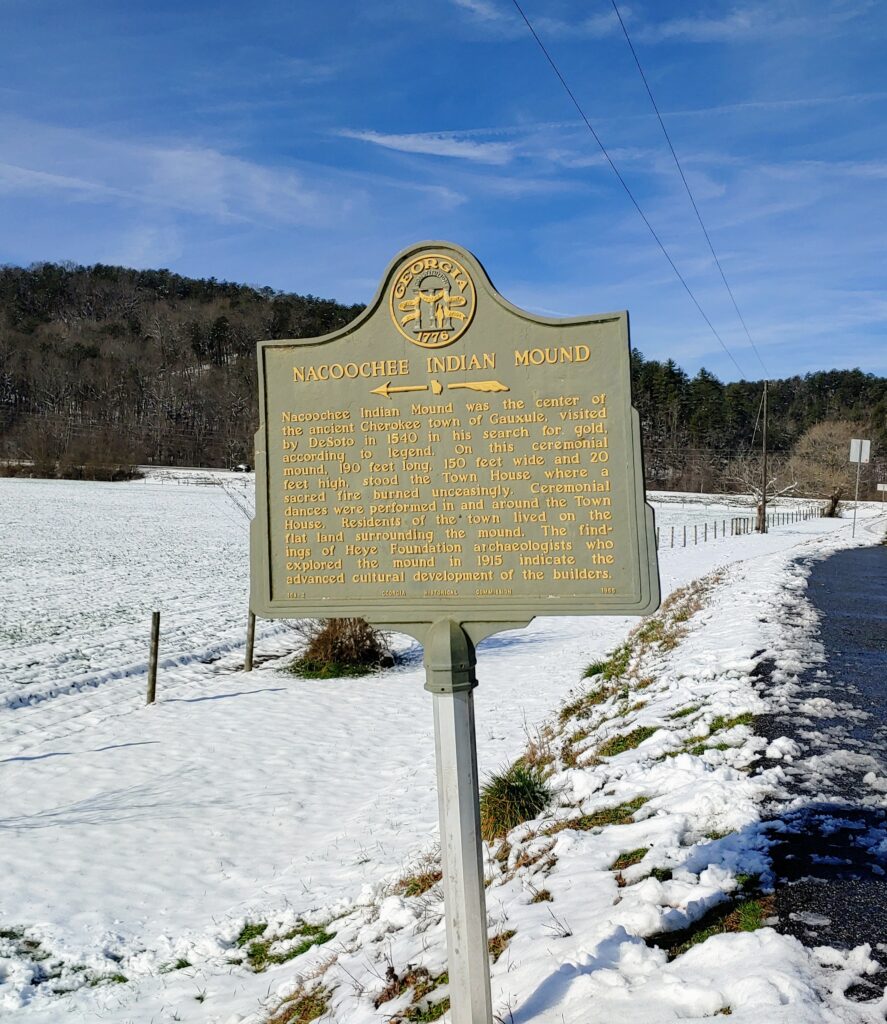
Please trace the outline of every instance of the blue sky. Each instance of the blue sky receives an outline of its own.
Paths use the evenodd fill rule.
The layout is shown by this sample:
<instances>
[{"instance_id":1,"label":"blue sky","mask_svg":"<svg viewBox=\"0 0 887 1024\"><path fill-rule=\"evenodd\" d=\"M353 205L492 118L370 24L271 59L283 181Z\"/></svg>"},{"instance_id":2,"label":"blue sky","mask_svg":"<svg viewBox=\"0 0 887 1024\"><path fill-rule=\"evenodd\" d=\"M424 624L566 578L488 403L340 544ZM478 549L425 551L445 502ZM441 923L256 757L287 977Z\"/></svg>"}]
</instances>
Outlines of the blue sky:
<instances>
[{"instance_id":1,"label":"blue sky","mask_svg":"<svg viewBox=\"0 0 887 1024\"><path fill-rule=\"evenodd\" d=\"M95 0L0 0L0 263L64 260L156 267L360 302L369 300L389 259L401 248L425 237L453 240L476 252L501 292L518 305L553 316L629 309L633 341L648 357L675 359L692 373L703 365L727 381L740 375L683 292L509 0L421 0L360 3ZM772 377L840 366L887 374L887 5L879 0L626 0L621 10L753 338ZM608 0L524 0L526 12L747 378L763 376L711 258Z\"/></svg>"}]
</instances>

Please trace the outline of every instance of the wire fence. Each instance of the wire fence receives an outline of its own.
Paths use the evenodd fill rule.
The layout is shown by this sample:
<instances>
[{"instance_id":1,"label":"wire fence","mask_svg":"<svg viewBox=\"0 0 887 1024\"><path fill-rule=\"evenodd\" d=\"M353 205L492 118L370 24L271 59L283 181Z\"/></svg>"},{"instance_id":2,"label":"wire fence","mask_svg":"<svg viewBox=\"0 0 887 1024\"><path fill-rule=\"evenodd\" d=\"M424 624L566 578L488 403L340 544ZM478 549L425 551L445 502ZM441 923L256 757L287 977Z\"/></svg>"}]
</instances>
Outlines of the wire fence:
<instances>
[{"instance_id":1,"label":"wire fence","mask_svg":"<svg viewBox=\"0 0 887 1024\"><path fill-rule=\"evenodd\" d=\"M756 532L757 516L732 516L688 524L675 525L656 529L656 549L694 546L711 541ZM810 508L769 513L766 517L766 527L768 531L773 527L791 524L815 518L821 518L824 514L825 506L815 506Z\"/></svg>"}]
</instances>

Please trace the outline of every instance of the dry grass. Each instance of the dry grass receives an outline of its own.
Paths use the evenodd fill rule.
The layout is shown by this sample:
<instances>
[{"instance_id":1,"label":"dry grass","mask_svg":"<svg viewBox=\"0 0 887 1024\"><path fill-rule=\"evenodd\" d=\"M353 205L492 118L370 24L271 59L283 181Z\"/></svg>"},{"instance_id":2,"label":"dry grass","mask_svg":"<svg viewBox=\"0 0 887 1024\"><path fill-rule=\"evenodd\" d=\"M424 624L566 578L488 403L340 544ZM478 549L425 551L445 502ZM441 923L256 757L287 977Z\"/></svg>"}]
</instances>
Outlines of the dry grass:
<instances>
[{"instance_id":1,"label":"dry grass","mask_svg":"<svg viewBox=\"0 0 887 1024\"><path fill-rule=\"evenodd\" d=\"M394 663L386 635L361 618L335 618L319 620L298 620L293 627L305 642L303 653L288 666L294 674L307 678L333 678L364 675Z\"/></svg>"},{"instance_id":2,"label":"dry grass","mask_svg":"<svg viewBox=\"0 0 887 1024\"><path fill-rule=\"evenodd\" d=\"M415 897L424 894L442 879L442 873L436 856L432 854L427 854L418 863L416 870L398 880L393 887L393 892L409 897Z\"/></svg>"},{"instance_id":3,"label":"dry grass","mask_svg":"<svg viewBox=\"0 0 887 1024\"><path fill-rule=\"evenodd\" d=\"M514 930L508 930L497 934L490 939L488 945L490 955L495 963L506 949L510 941L516 933Z\"/></svg>"},{"instance_id":4,"label":"dry grass","mask_svg":"<svg viewBox=\"0 0 887 1024\"><path fill-rule=\"evenodd\" d=\"M296 992L282 1002L272 1016L268 1019L267 1024L306 1024L317 1019L329 1010L330 991L322 987L317 988L309 992L300 987Z\"/></svg>"}]
</instances>

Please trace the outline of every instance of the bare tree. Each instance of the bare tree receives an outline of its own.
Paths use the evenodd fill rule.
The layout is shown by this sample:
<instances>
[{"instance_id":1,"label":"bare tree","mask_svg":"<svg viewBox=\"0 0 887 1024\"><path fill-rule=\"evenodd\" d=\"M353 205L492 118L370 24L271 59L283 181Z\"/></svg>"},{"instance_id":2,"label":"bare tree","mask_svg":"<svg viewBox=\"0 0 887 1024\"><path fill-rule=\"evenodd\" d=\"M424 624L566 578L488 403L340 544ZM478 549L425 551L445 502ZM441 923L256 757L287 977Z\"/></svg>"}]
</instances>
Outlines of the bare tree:
<instances>
[{"instance_id":1,"label":"bare tree","mask_svg":"<svg viewBox=\"0 0 887 1024\"><path fill-rule=\"evenodd\" d=\"M778 497L795 493L798 487L797 481L792 478L790 467L786 459L771 455L768 460L768 474L765 486L763 479L761 455L749 455L732 460L728 465L725 474L728 481L734 485L742 495L748 495L756 510L756 531L760 533L764 532L765 496L767 504Z\"/></svg>"},{"instance_id":2,"label":"bare tree","mask_svg":"<svg viewBox=\"0 0 887 1024\"><path fill-rule=\"evenodd\" d=\"M840 502L852 486L853 468L849 461L849 443L851 438L863 436L865 426L857 421L841 420L832 420L819 423L809 428L800 438L794 448L790 461L791 472L797 481L799 492L812 497L826 497L829 503L825 516L836 517Z\"/></svg>"}]
</instances>

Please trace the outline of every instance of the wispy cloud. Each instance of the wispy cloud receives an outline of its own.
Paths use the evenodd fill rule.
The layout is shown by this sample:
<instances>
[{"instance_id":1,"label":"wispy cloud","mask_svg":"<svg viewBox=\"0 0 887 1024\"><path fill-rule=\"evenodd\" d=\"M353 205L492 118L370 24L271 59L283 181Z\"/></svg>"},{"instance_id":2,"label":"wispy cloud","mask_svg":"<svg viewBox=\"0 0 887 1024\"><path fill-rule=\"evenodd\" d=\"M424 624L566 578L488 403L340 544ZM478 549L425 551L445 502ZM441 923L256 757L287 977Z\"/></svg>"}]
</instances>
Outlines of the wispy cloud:
<instances>
[{"instance_id":1,"label":"wispy cloud","mask_svg":"<svg viewBox=\"0 0 887 1024\"><path fill-rule=\"evenodd\" d=\"M676 18L659 22L644 19L639 26L640 37L647 42L665 42L675 40L704 43L717 42L730 42L818 33L829 27L833 29L859 18L872 9L874 0L807 0L806 6L795 7L796 13L771 3L757 3L733 7L723 14Z\"/></svg>"},{"instance_id":2,"label":"wispy cloud","mask_svg":"<svg viewBox=\"0 0 887 1024\"><path fill-rule=\"evenodd\" d=\"M369 130L358 130L344 129L337 132L340 136L374 144L389 149L407 153L453 158L501 166L511 161L515 148L508 143L494 142L480 142L451 133L429 133L387 134Z\"/></svg>"}]
</instances>

